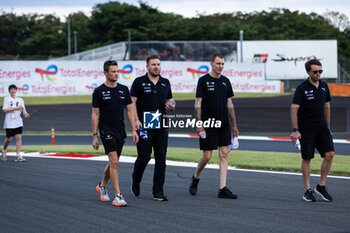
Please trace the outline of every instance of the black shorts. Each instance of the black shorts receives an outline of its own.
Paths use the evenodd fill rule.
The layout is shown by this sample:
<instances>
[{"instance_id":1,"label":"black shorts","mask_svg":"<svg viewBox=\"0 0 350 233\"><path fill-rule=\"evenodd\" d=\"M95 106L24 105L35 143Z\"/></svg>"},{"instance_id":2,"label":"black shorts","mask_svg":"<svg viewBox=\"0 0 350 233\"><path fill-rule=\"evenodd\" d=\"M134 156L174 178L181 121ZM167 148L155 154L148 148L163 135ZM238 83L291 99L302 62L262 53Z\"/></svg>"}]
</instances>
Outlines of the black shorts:
<instances>
[{"instance_id":1,"label":"black shorts","mask_svg":"<svg viewBox=\"0 0 350 233\"><path fill-rule=\"evenodd\" d=\"M122 149L125 142L126 135L125 131L120 131L104 130L100 130L100 135L105 151L106 155L107 155L111 152L116 151L118 156L122 155L121 154Z\"/></svg>"},{"instance_id":2,"label":"black shorts","mask_svg":"<svg viewBox=\"0 0 350 233\"><path fill-rule=\"evenodd\" d=\"M209 128L205 129L207 137L204 139L200 138L199 142L200 146L200 150L215 150L219 148L217 147L227 146L231 144L231 134L230 125L226 125L219 128Z\"/></svg>"},{"instance_id":3,"label":"black shorts","mask_svg":"<svg viewBox=\"0 0 350 233\"><path fill-rule=\"evenodd\" d=\"M301 154L303 159L310 159L314 158L315 148L317 149L320 154L322 158L324 157L326 152L333 151L334 151L334 147L332 135L327 127L320 127L322 128L317 128L313 130L307 130L301 131L301 137L300 141L301 145Z\"/></svg>"},{"instance_id":4,"label":"black shorts","mask_svg":"<svg viewBox=\"0 0 350 233\"><path fill-rule=\"evenodd\" d=\"M22 134L23 128L24 127L20 127L16 128L5 129L6 131L6 137L9 138L15 136L17 134Z\"/></svg>"}]
</instances>

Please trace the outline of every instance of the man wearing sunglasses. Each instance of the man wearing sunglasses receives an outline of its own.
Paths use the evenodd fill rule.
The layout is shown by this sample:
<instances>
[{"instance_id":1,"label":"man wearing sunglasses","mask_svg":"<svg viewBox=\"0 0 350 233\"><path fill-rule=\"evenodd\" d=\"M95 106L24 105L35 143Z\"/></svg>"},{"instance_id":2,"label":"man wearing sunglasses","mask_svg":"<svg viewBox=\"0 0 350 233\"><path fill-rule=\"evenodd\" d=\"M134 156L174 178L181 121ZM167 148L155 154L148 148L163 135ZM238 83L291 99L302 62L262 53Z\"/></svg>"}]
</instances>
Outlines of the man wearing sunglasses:
<instances>
[{"instance_id":1,"label":"man wearing sunglasses","mask_svg":"<svg viewBox=\"0 0 350 233\"><path fill-rule=\"evenodd\" d=\"M303 196L303 201L312 202L316 201L315 193L319 195L325 201L332 201L332 196L329 194L325 185L326 179L331 166L334 155L334 150L333 139L330 130L330 102L331 98L327 83L319 79L323 71L321 63L318 59L313 59L306 62L305 66L308 78L297 86L294 96L290 112L293 131L292 129L291 139L295 144L297 139L299 139L301 144L301 150L302 162L301 166L305 188L305 192ZM310 184L310 163L314 156L315 148L317 149L323 159L321 167L321 177L318 185L312 191Z\"/></svg>"},{"instance_id":2,"label":"man wearing sunglasses","mask_svg":"<svg viewBox=\"0 0 350 233\"><path fill-rule=\"evenodd\" d=\"M147 129L147 139L142 137L137 145L138 156L135 162L132 177L132 191L135 196L140 196L140 185L144 171L151 157L152 147L154 151L155 164L153 182L153 199L157 201L168 201L167 197L164 195L163 188L165 179L166 161L166 156L168 141L168 133L167 129L164 129L162 124L162 118L166 111L172 111L175 107L175 101L172 100L172 93L170 83L168 79L164 78L160 75L161 70L160 59L157 55L152 55L146 58L147 73L143 76L136 78L133 83L131 89L131 97L133 102L136 103L137 114L135 114L136 118L136 125L142 127L142 122L145 122L144 115L154 113L151 122L156 119L160 119L158 123L159 128L155 128ZM146 127L146 123L144 123L144 128Z\"/></svg>"}]
</instances>

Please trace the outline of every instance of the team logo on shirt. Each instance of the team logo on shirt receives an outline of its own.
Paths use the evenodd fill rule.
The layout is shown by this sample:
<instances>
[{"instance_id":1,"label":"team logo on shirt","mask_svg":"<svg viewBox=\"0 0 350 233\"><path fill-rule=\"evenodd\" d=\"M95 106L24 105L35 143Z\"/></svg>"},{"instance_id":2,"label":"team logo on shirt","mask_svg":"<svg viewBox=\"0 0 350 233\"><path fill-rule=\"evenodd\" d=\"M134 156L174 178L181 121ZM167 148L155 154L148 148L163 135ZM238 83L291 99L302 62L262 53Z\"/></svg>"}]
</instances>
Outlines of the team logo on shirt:
<instances>
[{"instance_id":1,"label":"team logo on shirt","mask_svg":"<svg viewBox=\"0 0 350 233\"><path fill-rule=\"evenodd\" d=\"M103 99L104 100L111 99L110 92L111 91L102 91Z\"/></svg>"},{"instance_id":2,"label":"team logo on shirt","mask_svg":"<svg viewBox=\"0 0 350 233\"><path fill-rule=\"evenodd\" d=\"M120 94L121 92L122 96L119 96L119 99L123 100L124 98L125 100L124 91L120 90L119 91Z\"/></svg>"},{"instance_id":3,"label":"team logo on shirt","mask_svg":"<svg viewBox=\"0 0 350 233\"><path fill-rule=\"evenodd\" d=\"M160 129L161 127L161 117L159 117L163 114L161 114L158 109L157 111L146 111L143 113L144 123L144 129Z\"/></svg>"},{"instance_id":4,"label":"team logo on shirt","mask_svg":"<svg viewBox=\"0 0 350 233\"><path fill-rule=\"evenodd\" d=\"M142 83L143 88L145 93L150 92L151 92L151 84L149 83Z\"/></svg>"},{"instance_id":5,"label":"team logo on shirt","mask_svg":"<svg viewBox=\"0 0 350 233\"><path fill-rule=\"evenodd\" d=\"M304 92L306 96L307 101L308 100L310 100L314 99L314 90L305 90L305 92Z\"/></svg>"},{"instance_id":6,"label":"team logo on shirt","mask_svg":"<svg viewBox=\"0 0 350 233\"><path fill-rule=\"evenodd\" d=\"M215 82L206 82L208 92L209 91L214 91L215 89Z\"/></svg>"},{"instance_id":7,"label":"team logo on shirt","mask_svg":"<svg viewBox=\"0 0 350 233\"><path fill-rule=\"evenodd\" d=\"M311 94L315 91L311 90L307 90L303 93L305 93L305 95Z\"/></svg>"}]
</instances>

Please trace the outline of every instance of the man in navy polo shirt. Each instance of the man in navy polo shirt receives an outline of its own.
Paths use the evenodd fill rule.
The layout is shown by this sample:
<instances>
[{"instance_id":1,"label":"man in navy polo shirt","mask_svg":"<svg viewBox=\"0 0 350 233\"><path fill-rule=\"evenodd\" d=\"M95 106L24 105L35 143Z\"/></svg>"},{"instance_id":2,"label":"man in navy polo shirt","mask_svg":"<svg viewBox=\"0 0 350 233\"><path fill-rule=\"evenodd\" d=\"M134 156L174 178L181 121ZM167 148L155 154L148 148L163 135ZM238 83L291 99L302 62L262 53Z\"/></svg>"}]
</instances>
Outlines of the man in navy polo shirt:
<instances>
[{"instance_id":1,"label":"man in navy polo shirt","mask_svg":"<svg viewBox=\"0 0 350 233\"><path fill-rule=\"evenodd\" d=\"M131 89L131 96L133 103L136 103L137 114L136 114L136 125L140 126L147 130L148 134L148 139L141 138L137 145L138 156L135 162L132 178L132 191L135 196L140 196L140 185L144 171L151 157L152 147L154 151L155 164L153 180L153 196L155 201L167 201L168 199L164 194L163 187L165 179L166 161L166 156L168 141L168 130L163 128L162 121L163 114L165 114L166 110L170 111L175 108L175 103L172 99L172 93L170 83L168 79L164 78L160 75L161 68L160 63L160 58L156 55L152 55L146 58L147 73L143 76L136 78L133 83ZM146 119L145 117L151 117Z\"/></svg>"},{"instance_id":2,"label":"man in navy polo shirt","mask_svg":"<svg viewBox=\"0 0 350 233\"><path fill-rule=\"evenodd\" d=\"M200 134L205 130L206 134L206 138L200 138L200 148L203 152L202 156L199 160L197 168L191 179L189 189L190 195L196 195L200 174L212 157L212 151L219 148L219 154L220 162L219 166L220 170L220 181L218 193L218 198L222 198L237 199L237 195L233 194L226 186L226 182L228 165L228 146L231 142L231 128L229 120L232 122L233 136L237 138L239 133L237 127L234 106L232 102L233 92L231 84L229 79L221 74L224 68L224 60L223 56L219 54L214 54L210 63L212 67L211 72L201 77L198 81L196 95L195 107L197 120L205 121L211 119L221 121L221 126L217 128L203 128L201 127L197 129L198 134Z\"/></svg>"},{"instance_id":3,"label":"man in navy polo shirt","mask_svg":"<svg viewBox=\"0 0 350 233\"><path fill-rule=\"evenodd\" d=\"M138 140L134 119L135 108L132 102L129 91L127 87L117 82L119 78L119 71L117 61L106 61L104 64L104 74L106 78L105 82L94 90L92 101L92 114L91 118L93 134L93 148L97 150L99 149L98 130L100 133L101 139L106 153L108 156L109 161L104 171L104 174L101 182L96 186L96 190L100 196L100 200L105 202L110 200L106 186L109 179L111 180L115 194L112 204L116 206L127 206L127 203L120 191L119 182L119 172L118 174L119 159L126 137L124 119L124 109L127 109L127 114L132 130L132 134L133 142L136 144Z\"/></svg>"},{"instance_id":4,"label":"man in navy polo shirt","mask_svg":"<svg viewBox=\"0 0 350 233\"><path fill-rule=\"evenodd\" d=\"M301 166L305 188L305 192L303 196L304 201L312 202L317 201L314 192L326 201L332 201L332 197L327 191L325 184L327 176L331 166L334 155L334 150L333 139L330 130L330 102L331 98L327 83L319 79L323 71L321 62L315 58L305 63L305 68L309 77L297 86L294 96L290 111L293 130L291 137L292 141L295 143L297 139L300 139L301 147L302 165ZM313 191L310 185L310 163L314 156L315 148L317 149L323 159L321 167L321 173L320 182Z\"/></svg>"}]
</instances>

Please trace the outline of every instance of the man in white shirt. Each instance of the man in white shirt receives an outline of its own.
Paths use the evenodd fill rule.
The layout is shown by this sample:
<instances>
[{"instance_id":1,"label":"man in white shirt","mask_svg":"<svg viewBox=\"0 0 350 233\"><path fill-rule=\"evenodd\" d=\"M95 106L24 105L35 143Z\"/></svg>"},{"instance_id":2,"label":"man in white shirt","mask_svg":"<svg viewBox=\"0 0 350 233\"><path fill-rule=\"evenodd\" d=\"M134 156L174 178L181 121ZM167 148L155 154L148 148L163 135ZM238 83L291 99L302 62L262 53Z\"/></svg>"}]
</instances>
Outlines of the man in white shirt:
<instances>
[{"instance_id":1,"label":"man in white shirt","mask_svg":"<svg viewBox=\"0 0 350 233\"><path fill-rule=\"evenodd\" d=\"M5 161L7 160L6 155L6 149L9 144L12 140L12 137L15 136L16 140L16 155L15 162L23 162L26 160L20 155L21 143L21 136L23 128L23 121L21 117L21 112L26 118L30 117L26 110L24 105L24 101L20 98L16 97L17 87L13 84L8 87L10 96L4 98L3 105L3 111L6 115L5 114L4 128L6 131L6 137L2 151L2 155L1 159Z\"/></svg>"}]
</instances>

